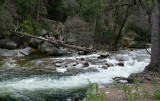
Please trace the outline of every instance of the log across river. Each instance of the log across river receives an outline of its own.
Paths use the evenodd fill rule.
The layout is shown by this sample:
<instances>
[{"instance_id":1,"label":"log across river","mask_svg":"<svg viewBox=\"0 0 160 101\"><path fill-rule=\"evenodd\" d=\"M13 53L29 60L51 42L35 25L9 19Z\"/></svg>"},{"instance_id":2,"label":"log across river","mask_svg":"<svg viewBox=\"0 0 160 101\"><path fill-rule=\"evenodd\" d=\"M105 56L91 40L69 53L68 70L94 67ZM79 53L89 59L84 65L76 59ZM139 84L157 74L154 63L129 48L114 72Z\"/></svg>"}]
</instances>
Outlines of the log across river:
<instances>
[{"instance_id":1,"label":"log across river","mask_svg":"<svg viewBox=\"0 0 160 101\"><path fill-rule=\"evenodd\" d=\"M32 100L35 101L41 101L41 99L45 99L48 101L66 101L67 98L75 96L78 92L80 99L83 99L87 90L89 84L88 80L93 83L101 84L106 86L107 84L112 83L112 78L119 76L128 77L131 73L135 73L143 71L146 65L148 65L150 61L150 56L145 49L139 49L132 51L128 50L124 50L113 53L109 53L110 57L108 58L97 58L102 54L107 52L98 52L93 54L87 55L82 56L76 55L57 57L48 57L32 56L17 58L5 58L1 59L0 68L0 100L3 101L7 100L10 101L15 101L16 99L20 99L26 101ZM124 66L117 65L121 62Z\"/></svg>"},{"instance_id":2,"label":"log across river","mask_svg":"<svg viewBox=\"0 0 160 101\"><path fill-rule=\"evenodd\" d=\"M20 32L14 31L10 31L15 33L18 34L23 35L29 37L41 40L46 41L59 46L73 49L80 51L85 51L83 52L89 53L93 51L94 50L92 50L88 48L78 46L66 44L54 39L50 39L42 37L38 37L30 34Z\"/></svg>"}]
</instances>

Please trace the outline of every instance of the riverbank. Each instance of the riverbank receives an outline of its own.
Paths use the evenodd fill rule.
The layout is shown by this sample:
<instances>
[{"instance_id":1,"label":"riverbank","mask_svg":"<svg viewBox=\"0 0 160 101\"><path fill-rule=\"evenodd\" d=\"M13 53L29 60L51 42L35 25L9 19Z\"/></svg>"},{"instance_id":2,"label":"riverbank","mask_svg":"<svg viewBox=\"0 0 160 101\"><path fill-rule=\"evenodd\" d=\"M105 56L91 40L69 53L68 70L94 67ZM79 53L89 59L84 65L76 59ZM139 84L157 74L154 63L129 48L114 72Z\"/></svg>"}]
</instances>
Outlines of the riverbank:
<instances>
[{"instance_id":1,"label":"riverbank","mask_svg":"<svg viewBox=\"0 0 160 101\"><path fill-rule=\"evenodd\" d=\"M121 83L116 83L112 85L111 84L108 88L102 87L99 88L99 92L105 92L105 94L103 95L107 100L108 101L135 101L133 100L142 101L160 101L160 73L150 72L144 72L142 73L138 73L135 75L134 75L136 79L133 84ZM98 93L97 95L99 95Z\"/></svg>"}]
</instances>

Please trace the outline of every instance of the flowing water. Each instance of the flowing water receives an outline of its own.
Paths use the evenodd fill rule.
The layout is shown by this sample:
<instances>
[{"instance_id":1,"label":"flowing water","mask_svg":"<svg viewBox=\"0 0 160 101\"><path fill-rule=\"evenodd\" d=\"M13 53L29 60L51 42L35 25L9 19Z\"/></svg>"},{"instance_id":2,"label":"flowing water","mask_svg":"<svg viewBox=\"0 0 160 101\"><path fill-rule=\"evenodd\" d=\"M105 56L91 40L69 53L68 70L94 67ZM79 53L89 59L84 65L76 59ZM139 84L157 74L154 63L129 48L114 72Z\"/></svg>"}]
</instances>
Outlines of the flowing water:
<instances>
[{"instance_id":1,"label":"flowing water","mask_svg":"<svg viewBox=\"0 0 160 101\"><path fill-rule=\"evenodd\" d=\"M46 57L42 58L35 56L16 58L4 58L0 60L0 101L14 101L18 99L25 101L40 101L45 98L47 101L66 101L66 98L76 96L74 95L78 94L82 100L85 96L86 90L88 86L89 82L105 85L112 83L112 78L118 76L128 77L132 73L142 72L145 66L149 64L150 60L150 55L143 49L139 49L134 51L126 50L119 51L115 53L110 53L110 58L98 58L102 53L106 55L106 52L99 52L92 54L84 56L73 55L69 56L53 57ZM119 66L118 63L123 63L125 66Z\"/></svg>"}]
</instances>

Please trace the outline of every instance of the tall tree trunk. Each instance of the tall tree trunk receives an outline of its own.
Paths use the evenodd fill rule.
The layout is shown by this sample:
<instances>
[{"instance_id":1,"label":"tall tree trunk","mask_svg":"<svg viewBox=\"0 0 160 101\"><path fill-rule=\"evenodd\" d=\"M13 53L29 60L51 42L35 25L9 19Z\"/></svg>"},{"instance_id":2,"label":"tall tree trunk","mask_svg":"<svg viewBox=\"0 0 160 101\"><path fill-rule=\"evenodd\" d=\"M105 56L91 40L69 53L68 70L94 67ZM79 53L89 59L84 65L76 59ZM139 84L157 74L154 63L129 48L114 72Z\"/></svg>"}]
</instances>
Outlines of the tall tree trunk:
<instances>
[{"instance_id":1,"label":"tall tree trunk","mask_svg":"<svg viewBox=\"0 0 160 101\"><path fill-rule=\"evenodd\" d=\"M150 68L151 70L160 72L160 1L158 0L154 0L152 1L153 3L153 8L151 12L151 20L150 18L151 22L151 41L152 45L151 50L151 59Z\"/></svg>"}]
</instances>

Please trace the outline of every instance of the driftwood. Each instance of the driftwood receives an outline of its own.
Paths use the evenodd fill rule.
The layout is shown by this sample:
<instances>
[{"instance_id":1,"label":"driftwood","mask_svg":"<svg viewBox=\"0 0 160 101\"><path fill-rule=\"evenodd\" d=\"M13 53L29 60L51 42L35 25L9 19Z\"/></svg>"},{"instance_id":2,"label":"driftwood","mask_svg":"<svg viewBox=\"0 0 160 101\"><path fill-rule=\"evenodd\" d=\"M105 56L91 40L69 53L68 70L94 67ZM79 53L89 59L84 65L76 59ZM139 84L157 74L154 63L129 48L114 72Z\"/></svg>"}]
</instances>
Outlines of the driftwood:
<instances>
[{"instance_id":1,"label":"driftwood","mask_svg":"<svg viewBox=\"0 0 160 101\"><path fill-rule=\"evenodd\" d=\"M39 37L25 33L20 32L16 31L14 31L12 30L11 32L22 35L33 38L40 40L46 41L56 45L59 46L73 49L80 51L84 51L84 52L88 53L92 52L92 49L81 47L73 45L71 45L63 43L60 41L54 39L42 37Z\"/></svg>"}]
</instances>

